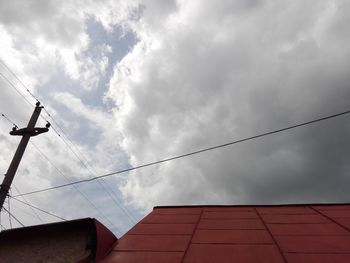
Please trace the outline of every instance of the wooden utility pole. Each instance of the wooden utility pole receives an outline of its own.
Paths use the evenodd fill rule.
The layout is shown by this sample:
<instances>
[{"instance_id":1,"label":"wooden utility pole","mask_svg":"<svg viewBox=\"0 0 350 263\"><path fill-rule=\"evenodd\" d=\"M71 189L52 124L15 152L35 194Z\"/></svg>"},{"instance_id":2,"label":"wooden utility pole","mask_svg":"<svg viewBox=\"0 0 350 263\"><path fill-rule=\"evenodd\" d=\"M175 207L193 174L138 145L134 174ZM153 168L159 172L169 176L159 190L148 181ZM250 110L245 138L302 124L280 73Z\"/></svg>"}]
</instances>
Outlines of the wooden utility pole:
<instances>
[{"instance_id":1,"label":"wooden utility pole","mask_svg":"<svg viewBox=\"0 0 350 263\"><path fill-rule=\"evenodd\" d=\"M19 144L9 167L5 175L5 177L0 187L0 211L2 210L5 200L7 196L13 180L16 172L25 150L31 136L35 136L48 131L51 123L47 123L45 128L39 128L35 127L37 121L40 115L42 107L44 106L40 106L40 102L37 102L35 108L28 124L26 128L18 129L15 126L9 135L19 136L23 136Z\"/></svg>"}]
</instances>

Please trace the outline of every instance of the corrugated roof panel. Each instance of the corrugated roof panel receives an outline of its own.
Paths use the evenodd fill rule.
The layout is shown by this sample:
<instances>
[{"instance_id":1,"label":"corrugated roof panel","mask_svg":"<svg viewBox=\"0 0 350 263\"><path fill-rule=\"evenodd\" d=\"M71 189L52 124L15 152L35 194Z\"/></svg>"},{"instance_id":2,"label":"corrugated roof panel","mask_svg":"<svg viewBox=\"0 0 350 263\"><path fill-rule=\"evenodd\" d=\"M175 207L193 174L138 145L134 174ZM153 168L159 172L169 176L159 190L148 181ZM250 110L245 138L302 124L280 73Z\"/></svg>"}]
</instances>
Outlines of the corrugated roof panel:
<instances>
[{"instance_id":1,"label":"corrugated roof panel","mask_svg":"<svg viewBox=\"0 0 350 263\"><path fill-rule=\"evenodd\" d=\"M184 235L190 235L194 232L195 224L137 224L136 226L131 229L128 233L128 234L133 235Z\"/></svg>"},{"instance_id":2,"label":"corrugated roof panel","mask_svg":"<svg viewBox=\"0 0 350 263\"><path fill-rule=\"evenodd\" d=\"M338 218L334 219L335 223L336 221L337 223L345 228L346 228L350 230L350 218Z\"/></svg>"},{"instance_id":3,"label":"corrugated roof panel","mask_svg":"<svg viewBox=\"0 0 350 263\"><path fill-rule=\"evenodd\" d=\"M192 242L193 243L229 244L272 244L273 241L269 233L265 230L209 230L197 229L193 237Z\"/></svg>"},{"instance_id":4,"label":"corrugated roof panel","mask_svg":"<svg viewBox=\"0 0 350 263\"><path fill-rule=\"evenodd\" d=\"M142 223L154 223L158 224L165 223L169 223L173 224L180 223L195 223L198 221L199 217L199 215L185 215L181 214L177 215L167 215L155 214L151 213L151 214L145 217L142 221Z\"/></svg>"},{"instance_id":5,"label":"corrugated roof panel","mask_svg":"<svg viewBox=\"0 0 350 263\"><path fill-rule=\"evenodd\" d=\"M121 251L185 251L189 243L191 236L181 235L127 235L126 238L120 239L117 246L112 250Z\"/></svg>"},{"instance_id":6,"label":"corrugated roof panel","mask_svg":"<svg viewBox=\"0 0 350 263\"><path fill-rule=\"evenodd\" d=\"M268 208L257 208L257 211L261 214L273 214L290 215L297 214L295 215L304 214L315 214L317 213L313 210L307 207L270 207Z\"/></svg>"},{"instance_id":7,"label":"corrugated roof panel","mask_svg":"<svg viewBox=\"0 0 350 263\"><path fill-rule=\"evenodd\" d=\"M309 214L288 215L284 215L266 214L262 214L262 216L263 220L267 223L318 223L328 223L332 222L328 219L318 214L311 215Z\"/></svg>"},{"instance_id":8,"label":"corrugated roof panel","mask_svg":"<svg viewBox=\"0 0 350 263\"><path fill-rule=\"evenodd\" d=\"M288 263L349 263L350 261L350 254L327 254L324 253L320 254L287 254L286 257Z\"/></svg>"},{"instance_id":9,"label":"corrugated roof panel","mask_svg":"<svg viewBox=\"0 0 350 263\"><path fill-rule=\"evenodd\" d=\"M198 229L253 229L251 230L265 229L265 227L261 221L260 219L230 219L226 220L210 219L201 219L198 226Z\"/></svg>"},{"instance_id":10,"label":"corrugated roof panel","mask_svg":"<svg viewBox=\"0 0 350 263\"><path fill-rule=\"evenodd\" d=\"M254 208L252 207L234 207L222 206L219 206L215 207L203 207L202 210L204 212L221 212L219 211L226 212L254 212Z\"/></svg>"},{"instance_id":11,"label":"corrugated roof panel","mask_svg":"<svg viewBox=\"0 0 350 263\"><path fill-rule=\"evenodd\" d=\"M183 252L154 252L144 251L140 252L140 251L129 253L131 252L120 252L112 251L109 256L99 263L110 263L114 262L123 263L177 263L181 262L183 256Z\"/></svg>"},{"instance_id":12,"label":"corrugated roof panel","mask_svg":"<svg viewBox=\"0 0 350 263\"><path fill-rule=\"evenodd\" d=\"M251 211L244 211L246 212L238 211L228 211L230 212L222 211L205 211L207 212L203 212L202 218L207 219L257 219L258 217L255 212Z\"/></svg>"},{"instance_id":13,"label":"corrugated roof panel","mask_svg":"<svg viewBox=\"0 0 350 263\"><path fill-rule=\"evenodd\" d=\"M283 259L275 245L223 245L201 244L192 244L189 249L184 260L185 263L212 263L214 262L227 263L284 263Z\"/></svg>"},{"instance_id":14,"label":"corrugated roof panel","mask_svg":"<svg viewBox=\"0 0 350 263\"><path fill-rule=\"evenodd\" d=\"M350 253L350 236L277 236L276 240L278 244L282 249L283 251L291 253Z\"/></svg>"},{"instance_id":15,"label":"corrugated roof panel","mask_svg":"<svg viewBox=\"0 0 350 263\"><path fill-rule=\"evenodd\" d=\"M289 235L293 236L297 235L306 236L312 235L312 236L335 235L350 235L350 233L346 230L338 225L330 223L326 224L269 224L267 225L271 233L276 236L279 235Z\"/></svg>"},{"instance_id":16,"label":"corrugated roof panel","mask_svg":"<svg viewBox=\"0 0 350 263\"><path fill-rule=\"evenodd\" d=\"M158 209L154 210L152 214L163 214L172 215L174 214L179 215L183 214L184 215L198 215L201 213L202 209L198 208L166 208L162 209Z\"/></svg>"},{"instance_id":17,"label":"corrugated roof panel","mask_svg":"<svg viewBox=\"0 0 350 263\"><path fill-rule=\"evenodd\" d=\"M314 209L320 211L338 210L350 210L350 205L336 204L332 204L330 205L316 205L310 206Z\"/></svg>"},{"instance_id":18,"label":"corrugated roof panel","mask_svg":"<svg viewBox=\"0 0 350 263\"><path fill-rule=\"evenodd\" d=\"M326 210L322 211L322 213L323 214L329 217L334 218L350 218L350 210Z\"/></svg>"}]
</instances>

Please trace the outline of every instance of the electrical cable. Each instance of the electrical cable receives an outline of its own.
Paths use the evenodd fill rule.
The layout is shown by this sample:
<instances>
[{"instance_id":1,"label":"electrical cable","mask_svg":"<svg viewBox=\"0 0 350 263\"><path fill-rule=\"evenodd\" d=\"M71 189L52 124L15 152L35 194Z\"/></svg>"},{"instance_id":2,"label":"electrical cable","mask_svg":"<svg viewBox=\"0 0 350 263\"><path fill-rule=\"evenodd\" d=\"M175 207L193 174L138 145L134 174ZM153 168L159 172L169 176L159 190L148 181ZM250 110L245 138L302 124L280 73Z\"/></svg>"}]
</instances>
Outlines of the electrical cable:
<instances>
[{"instance_id":1,"label":"electrical cable","mask_svg":"<svg viewBox=\"0 0 350 263\"><path fill-rule=\"evenodd\" d=\"M11 213L4 207L2 208L13 218L23 227L24 227L26 226L22 223Z\"/></svg>"},{"instance_id":2,"label":"electrical cable","mask_svg":"<svg viewBox=\"0 0 350 263\"><path fill-rule=\"evenodd\" d=\"M12 229L12 225L11 214L10 210L11 212L10 205L10 200L11 199L7 198L8 205L8 209L9 221L10 228Z\"/></svg>"},{"instance_id":3,"label":"electrical cable","mask_svg":"<svg viewBox=\"0 0 350 263\"><path fill-rule=\"evenodd\" d=\"M10 85L27 103L33 108L34 108L34 107L30 101L22 94L19 90L5 75L0 72L0 76L2 76Z\"/></svg>"},{"instance_id":4,"label":"electrical cable","mask_svg":"<svg viewBox=\"0 0 350 263\"><path fill-rule=\"evenodd\" d=\"M58 123L52 116L45 107L43 109L44 111L47 115L60 130L63 131L59 124ZM61 134L56 130L58 129L55 129L55 133L60 137L61 137Z\"/></svg>"},{"instance_id":5,"label":"electrical cable","mask_svg":"<svg viewBox=\"0 0 350 263\"><path fill-rule=\"evenodd\" d=\"M89 171L90 175L95 176L98 174L93 173L85 163L74 150L73 147L77 149L81 154L84 158L84 156L75 144L69 139L67 135L58 123L52 116L45 107L43 109L48 116L54 123L62 132L64 134L65 138L61 136L61 135L54 126L51 125L51 127L56 134L61 138L68 148L85 168ZM113 195L114 193L112 189L106 189L111 187L103 181L105 180L101 179L106 185L102 184L99 180L98 182L110 197L113 202L117 205L122 212L124 212L131 222L135 224L136 220L128 210L127 207L122 206L119 202L117 196L115 200ZM4 65L4 66L17 80L28 93L39 103L39 100L12 70L8 67L4 61L0 60L0 63ZM15 90L25 99L26 99L9 79L2 74L2 75ZM41 118L47 122L49 122L48 119L40 115ZM70 143L69 145L68 140Z\"/></svg>"},{"instance_id":6,"label":"electrical cable","mask_svg":"<svg viewBox=\"0 0 350 263\"><path fill-rule=\"evenodd\" d=\"M13 82L10 81L10 79L0 72L0 76L2 76L10 85L32 108L34 108L33 104L29 101L27 97L25 97L19 89L15 86ZM38 98L34 96L34 95L29 89L19 78L1 59L0 62L0 63L4 65L8 71L12 73L12 74L19 82L30 95L38 102L39 102ZM56 128L51 125L52 130L60 137L61 136L58 132ZM41 115L40 114L40 118L47 122L49 120ZM44 111L47 112L47 111L44 107Z\"/></svg>"},{"instance_id":7,"label":"electrical cable","mask_svg":"<svg viewBox=\"0 0 350 263\"><path fill-rule=\"evenodd\" d=\"M37 209L37 210L54 217L64 221L66 221L68 220L62 217L47 211L40 208L36 206L30 204L26 202L24 202L12 196L10 196L10 198L28 206L33 209Z\"/></svg>"},{"instance_id":8,"label":"electrical cable","mask_svg":"<svg viewBox=\"0 0 350 263\"><path fill-rule=\"evenodd\" d=\"M132 223L136 223L137 221L136 219L129 210L126 206L121 206L122 201L120 200L119 200L118 196L103 178L100 178L102 179L96 181L107 191L107 192L110 197L119 208L129 219ZM96 170L93 166L90 165L92 169L92 171L89 167L89 162L83 153L70 139L70 141L73 147L73 150L76 149L78 153L82 156L84 160L80 159L79 155L74 154L83 165L90 173L90 175L95 176L98 174Z\"/></svg>"},{"instance_id":9,"label":"electrical cable","mask_svg":"<svg viewBox=\"0 0 350 263\"><path fill-rule=\"evenodd\" d=\"M104 214L95 204L90 201L88 197L80 190L75 186L74 185L74 189L90 204L101 216L113 226L117 229L116 225L105 215ZM38 151L58 172L69 182L71 182L58 168L58 167L53 164L48 158L46 155L44 155L42 151L31 141L30 142ZM15 196L24 196L20 194L18 195ZM17 125L13 123L13 124L17 126Z\"/></svg>"},{"instance_id":10,"label":"electrical cable","mask_svg":"<svg viewBox=\"0 0 350 263\"><path fill-rule=\"evenodd\" d=\"M4 118L15 127L18 128L18 127L12 120L8 118L5 114L1 113L1 116Z\"/></svg>"},{"instance_id":11,"label":"electrical cable","mask_svg":"<svg viewBox=\"0 0 350 263\"><path fill-rule=\"evenodd\" d=\"M16 208L16 212L17 214L17 210L19 214L20 212L25 214L31 217L31 218L35 218L36 220L36 216L30 211L27 210L31 207L28 207L21 204L17 204L17 201L15 204L12 200L11 206ZM44 224L42 223L40 222L40 224ZM22 217L22 214L21 215Z\"/></svg>"},{"instance_id":12,"label":"electrical cable","mask_svg":"<svg viewBox=\"0 0 350 263\"><path fill-rule=\"evenodd\" d=\"M36 96L30 90L21 80L6 64L5 62L0 59L0 62L17 80L29 94L32 98L38 102L40 102ZM34 107L32 104L19 90L5 75L0 72L0 74L10 85L30 106ZM51 125L51 127L54 131L59 137L61 136L60 133L58 133L57 129ZM49 112L48 112L45 108L46 107L43 108L47 115L53 119ZM41 118L45 121L48 122L47 118L44 118L41 114L40 117ZM54 120L52 121L56 122L54 123L58 125L58 123Z\"/></svg>"},{"instance_id":13,"label":"electrical cable","mask_svg":"<svg viewBox=\"0 0 350 263\"><path fill-rule=\"evenodd\" d=\"M209 151L216 149L230 146L236 144L256 139L270 135L293 129L304 126L323 121L333 118L348 114L350 113L350 109L339 113L320 118L305 122L297 124L283 128L267 132L237 140L215 146L210 147L194 151L188 153L167 158L152 162L136 166L121 170L86 179L81 180L69 183L70 184L64 184L46 188L33 191L22 194L23 195L29 195L43 192L61 188L78 184L83 183L90 182L102 178L135 170L167 162L179 159Z\"/></svg>"},{"instance_id":14,"label":"electrical cable","mask_svg":"<svg viewBox=\"0 0 350 263\"><path fill-rule=\"evenodd\" d=\"M106 190L108 194L114 202L119 208L128 218L133 224L137 222L136 218L132 215L132 213L128 210L126 206L122 206L121 203L123 202L119 200L117 194L116 195L112 189L103 178L100 178L101 182L98 180L97 180L102 187Z\"/></svg>"},{"instance_id":15,"label":"electrical cable","mask_svg":"<svg viewBox=\"0 0 350 263\"><path fill-rule=\"evenodd\" d=\"M113 222L94 204L78 187L74 185L73 188L90 204L101 216L113 226L117 229L117 228ZM66 181L71 182L69 178L55 165L51 162L49 158L31 141L30 142L45 159L52 165L57 172L64 177ZM22 196L23 196L23 194L21 195L17 195L13 197Z\"/></svg>"},{"instance_id":16,"label":"electrical cable","mask_svg":"<svg viewBox=\"0 0 350 263\"><path fill-rule=\"evenodd\" d=\"M51 119L55 124L61 131L64 136L60 136L62 135L56 131L55 131L57 135L61 138L66 145L66 146L80 163L85 167L92 176L97 176L97 173L92 171L87 164L89 162L88 161L84 155L76 145L70 140L65 132L62 128L58 123L44 107L44 110ZM132 223L136 223L137 221L130 211L128 210L126 206L122 206L120 201L119 201L117 196L108 184L101 178L101 183L98 179L97 181L111 199L128 218ZM85 160L85 162L79 157L79 153Z\"/></svg>"},{"instance_id":17,"label":"electrical cable","mask_svg":"<svg viewBox=\"0 0 350 263\"><path fill-rule=\"evenodd\" d=\"M38 103L39 101L29 89L20 79L6 64L3 60L0 59L0 63L4 65L7 70L13 75L26 90Z\"/></svg>"},{"instance_id":18,"label":"electrical cable","mask_svg":"<svg viewBox=\"0 0 350 263\"><path fill-rule=\"evenodd\" d=\"M0 226L1 230L0 228L1 232L4 228L2 224L2 215L0 210Z\"/></svg>"},{"instance_id":19,"label":"electrical cable","mask_svg":"<svg viewBox=\"0 0 350 263\"><path fill-rule=\"evenodd\" d=\"M111 199L119 208L128 218L131 222L132 223L136 223L137 221L128 210L126 207L121 206L121 205L117 199L116 200L117 196L116 195L112 195L114 194L113 191L104 180L102 177L100 180L97 180L97 181L103 189L104 189ZM95 176L97 175L96 171L94 172L90 169L88 165L84 162L74 150L74 148L68 147L70 150L83 166L87 169L90 174L90 175ZM84 156L82 152L79 150L77 146L75 146L75 147L85 159L87 163L87 159ZM73 146L74 146L73 142L70 141ZM93 166L92 169L94 169ZM100 182L101 179L102 182Z\"/></svg>"},{"instance_id":20,"label":"electrical cable","mask_svg":"<svg viewBox=\"0 0 350 263\"><path fill-rule=\"evenodd\" d=\"M33 208L29 203L25 197L23 196L22 195L23 203L24 203L28 206L29 206L32 211L37 218L38 218L41 223L45 223L44 222L42 219ZM17 187L16 187L14 183L13 185L18 194L22 194L21 193Z\"/></svg>"},{"instance_id":21,"label":"electrical cable","mask_svg":"<svg viewBox=\"0 0 350 263\"><path fill-rule=\"evenodd\" d=\"M119 208L128 218L132 223L136 223L137 221L133 215L128 211L128 209L120 204L116 196L117 195L113 195L113 190L111 190L107 183L101 177L101 183L98 179L97 181L109 196L111 199ZM68 139L69 143L67 141L66 142L64 137L60 137L65 141L67 147L73 154L83 167L85 167L90 174L90 175L95 176L97 175L96 170L94 173L87 164L82 160L77 153L78 151L82 157L85 158L86 162L88 162L86 158L76 145L70 140L68 138L65 132L61 129L61 130L67 139ZM74 149L75 147L76 151Z\"/></svg>"}]
</instances>

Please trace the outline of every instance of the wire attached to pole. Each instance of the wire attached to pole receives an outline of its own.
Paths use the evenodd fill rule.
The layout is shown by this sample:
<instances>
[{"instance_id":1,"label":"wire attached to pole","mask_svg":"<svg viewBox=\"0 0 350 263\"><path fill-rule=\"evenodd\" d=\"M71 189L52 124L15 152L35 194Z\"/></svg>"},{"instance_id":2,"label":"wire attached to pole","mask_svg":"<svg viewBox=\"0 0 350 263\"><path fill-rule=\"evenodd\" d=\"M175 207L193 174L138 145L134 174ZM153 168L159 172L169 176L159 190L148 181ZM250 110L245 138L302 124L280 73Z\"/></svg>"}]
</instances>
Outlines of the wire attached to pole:
<instances>
[{"instance_id":1,"label":"wire attached to pole","mask_svg":"<svg viewBox=\"0 0 350 263\"><path fill-rule=\"evenodd\" d=\"M149 163L147 163L129 168L112 172L98 176L69 183L46 188L25 193L21 195L29 195L66 187L82 183L90 182L98 179L124 173L143 168L175 160L187 157L216 149L230 146L236 144L256 139L270 135L293 129L304 126L323 121L337 117L345 115L350 113L350 109L339 113L320 118L305 122L283 128L267 132L237 140L215 146L202 149L184 154L175 156L168 158L163 159Z\"/></svg>"},{"instance_id":2,"label":"wire attached to pole","mask_svg":"<svg viewBox=\"0 0 350 263\"><path fill-rule=\"evenodd\" d=\"M22 195L23 203L25 204L30 207L30 208L36 217L38 218L41 223L44 223L43 219L39 216L37 212L33 209L32 205L30 205L27 199L23 196ZM21 193L18 188L17 188L15 184L13 184L14 187L18 194L22 194ZM12 198L12 196L8 196L11 198ZM15 200L17 200L16 198ZM19 202L21 202L20 200Z\"/></svg>"},{"instance_id":3,"label":"wire attached to pole","mask_svg":"<svg viewBox=\"0 0 350 263\"><path fill-rule=\"evenodd\" d=\"M22 201L14 197L10 196L10 198L30 207L30 208L37 209L37 210L49 215L57 218L64 221L66 221L68 220L62 217L47 211L36 206L32 205L27 202Z\"/></svg>"},{"instance_id":4,"label":"wire attached to pole","mask_svg":"<svg viewBox=\"0 0 350 263\"><path fill-rule=\"evenodd\" d=\"M15 221L21 225L23 227L25 227L25 225L18 220L15 216L4 207L3 208L11 217L15 219Z\"/></svg>"},{"instance_id":5,"label":"wire attached to pole","mask_svg":"<svg viewBox=\"0 0 350 263\"><path fill-rule=\"evenodd\" d=\"M18 127L12 120L8 118L5 114L1 113L1 116L14 126L15 128L19 128Z\"/></svg>"},{"instance_id":6,"label":"wire attached to pole","mask_svg":"<svg viewBox=\"0 0 350 263\"><path fill-rule=\"evenodd\" d=\"M8 211L9 221L10 229L12 229L12 225L11 214L10 210L11 212L10 206L10 202L9 195L7 199L8 205Z\"/></svg>"}]
</instances>

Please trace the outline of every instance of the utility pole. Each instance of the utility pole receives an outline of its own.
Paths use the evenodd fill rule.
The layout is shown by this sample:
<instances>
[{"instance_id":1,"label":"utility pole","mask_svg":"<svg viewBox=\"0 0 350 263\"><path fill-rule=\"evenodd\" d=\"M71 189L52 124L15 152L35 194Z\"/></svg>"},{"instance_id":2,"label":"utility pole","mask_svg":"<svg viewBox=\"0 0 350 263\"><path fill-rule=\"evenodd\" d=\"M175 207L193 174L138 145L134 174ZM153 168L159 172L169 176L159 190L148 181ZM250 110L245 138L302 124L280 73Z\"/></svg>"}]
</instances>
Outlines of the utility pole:
<instances>
[{"instance_id":1,"label":"utility pole","mask_svg":"<svg viewBox=\"0 0 350 263\"><path fill-rule=\"evenodd\" d=\"M19 144L9 167L6 173L2 183L0 187L0 211L2 210L5 200L7 196L13 180L16 172L25 150L31 136L35 136L48 131L51 123L46 123L46 127L42 128L35 127L37 121L40 115L42 107L44 106L40 106L40 102L37 102L34 110L28 124L26 128L18 129L15 126L10 133L10 135L17 136L23 136Z\"/></svg>"}]
</instances>

